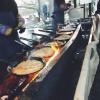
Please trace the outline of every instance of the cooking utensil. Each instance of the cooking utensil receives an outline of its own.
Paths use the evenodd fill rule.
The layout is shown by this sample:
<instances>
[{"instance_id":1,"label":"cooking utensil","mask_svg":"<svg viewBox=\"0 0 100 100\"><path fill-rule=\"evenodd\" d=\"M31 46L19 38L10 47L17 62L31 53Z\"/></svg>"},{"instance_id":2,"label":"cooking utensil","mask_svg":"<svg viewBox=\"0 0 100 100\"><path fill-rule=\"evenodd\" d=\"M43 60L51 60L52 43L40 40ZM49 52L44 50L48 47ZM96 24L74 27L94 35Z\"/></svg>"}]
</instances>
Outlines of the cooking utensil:
<instances>
[{"instance_id":1,"label":"cooking utensil","mask_svg":"<svg viewBox=\"0 0 100 100\"><path fill-rule=\"evenodd\" d=\"M21 40L25 40L26 41L31 42L31 43L33 47L39 44L39 41L33 40L34 39L29 39L22 37L20 37Z\"/></svg>"},{"instance_id":2,"label":"cooking utensil","mask_svg":"<svg viewBox=\"0 0 100 100\"><path fill-rule=\"evenodd\" d=\"M21 41L16 40L13 42L15 42L21 45L22 47L23 45L23 49L26 51L32 50L34 48L26 44Z\"/></svg>"},{"instance_id":3,"label":"cooking utensil","mask_svg":"<svg viewBox=\"0 0 100 100\"><path fill-rule=\"evenodd\" d=\"M43 29L40 30L38 31L50 33L51 34L56 34L51 30L41 30Z\"/></svg>"}]
</instances>

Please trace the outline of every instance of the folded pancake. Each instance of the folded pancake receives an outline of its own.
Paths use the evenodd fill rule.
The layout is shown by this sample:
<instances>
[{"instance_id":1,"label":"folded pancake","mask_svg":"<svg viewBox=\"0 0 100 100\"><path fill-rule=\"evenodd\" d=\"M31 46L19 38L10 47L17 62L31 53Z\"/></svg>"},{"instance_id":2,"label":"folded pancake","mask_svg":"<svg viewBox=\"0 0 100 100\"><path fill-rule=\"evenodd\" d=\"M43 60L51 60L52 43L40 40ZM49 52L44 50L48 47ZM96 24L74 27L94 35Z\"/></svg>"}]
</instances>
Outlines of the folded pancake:
<instances>
[{"instance_id":1,"label":"folded pancake","mask_svg":"<svg viewBox=\"0 0 100 100\"><path fill-rule=\"evenodd\" d=\"M44 47L40 49L38 49L30 54L32 55L30 56L37 57L45 58L53 56L54 52L54 50L50 47Z\"/></svg>"},{"instance_id":2,"label":"folded pancake","mask_svg":"<svg viewBox=\"0 0 100 100\"><path fill-rule=\"evenodd\" d=\"M58 41L63 40L69 40L71 37L71 35L67 35L63 34L59 36L53 39L56 40L60 40Z\"/></svg>"},{"instance_id":3,"label":"folded pancake","mask_svg":"<svg viewBox=\"0 0 100 100\"><path fill-rule=\"evenodd\" d=\"M11 69L11 72L18 75L24 75L36 72L42 69L44 65L41 61L35 60L25 60L27 61L23 61L20 63L15 67Z\"/></svg>"},{"instance_id":4,"label":"folded pancake","mask_svg":"<svg viewBox=\"0 0 100 100\"><path fill-rule=\"evenodd\" d=\"M73 31L66 32L62 31L56 34L64 34L69 35L73 34Z\"/></svg>"},{"instance_id":5,"label":"folded pancake","mask_svg":"<svg viewBox=\"0 0 100 100\"><path fill-rule=\"evenodd\" d=\"M58 45L59 47L64 46L66 42L58 41L51 41L53 42L48 42L47 45L48 46L54 45Z\"/></svg>"}]
</instances>

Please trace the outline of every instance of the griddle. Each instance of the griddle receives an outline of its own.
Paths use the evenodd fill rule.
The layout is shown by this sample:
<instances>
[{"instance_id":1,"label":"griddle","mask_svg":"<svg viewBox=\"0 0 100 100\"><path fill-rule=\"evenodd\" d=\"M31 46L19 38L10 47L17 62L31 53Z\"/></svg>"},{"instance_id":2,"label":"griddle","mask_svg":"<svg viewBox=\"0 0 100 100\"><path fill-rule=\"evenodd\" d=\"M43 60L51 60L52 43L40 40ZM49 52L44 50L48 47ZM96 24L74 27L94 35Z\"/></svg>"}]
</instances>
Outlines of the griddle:
<instances>
[{"instance_id":1,"label":"griddle","mask_svg":"<svg viewBox=\"0 0 100 100\"><path fill-rule=\"evenodd\" d=\"M29 100L33 100L34 97L34 100L56 100L56 94L57 94L58 95L57 100L61 100L63 99L61 97L66 96L64 95L66 93L67 94L65 95L70 97L68 97L69 99L67 100L73 100L70 98L72 98L74 91L72 90L76 88L74 86L73 84L74 80L72 81L71 82L73 89L69 90L69 89L67 90L64 86L65 86L65 83L70 85L70 82L67 83L67 82L69 79L67 76L67 81L64 76L66 76L66 70L75 71L71 69L72 67L68 67L68 66L72 66L74 67L72 68L76 68L72 65L74 65L75 61L73 64L73 56L76 51L77 53L76 48L77 46L75 45L81 46L79 45L78 45L81 38L81 34L79 34L81 26L82 25L78 25L78 26L72 37L66 44L63 48L62 52L57 56L59 59L58 61L54 61L54 59L49 62L48 63L43 69L43 70L40 71L37 78L31 83L30 84L30 85L24 93L27 95L27 91L32 93L30 89L33 83L34 84L35 82L39 83L37 82L41 83L39 84L39 88L36 88L40 90L36 92L36 95L32 94L31 93L32 98ZM17 91L14 91L14 94L18 93L18 90L20 90L20 87L15 90ZM60 78L62 80L62 84L60 80L59 82L61 83L57 84L57 83ZM73 79L73 78L75 74L75 73L69 78ZM63 69L61 68L62 64L63 62L64 64ZM58 85L56 87L58 88L55 89L54 85ZM68 62L71 61L68 65L67 61ZM72 95L69 95L69 93L72 93ZM11 99L11 95L9 100L11 100L13 97ZM77 66L78 67L79 67L81 63ZM63 90L63 88L65 88L64 90L66 91L62 91ZM56 89L57 89L58 92L56 93ZM59 88L60 86L60 84L62 88ZM50 90L48 93L47 90ZM58 94L60 93L62 94L62 95ZM76 61L78 62L77 58ZM58 75L59 77L59 78L57 77ZM58 91L61 90L61 91L61 92ZM70 72L69 75L71 74ZM75 84L77 83L76 81ZM51 84L46 84L49 83ZM51 94L54 93L53 95ZM20 99L23 100L25 99ZM66 58L66 62L65 60ZM64 80L65 78L65 82ZM76 80L78 80L77 78ZM53 88L54 90L52 90ZM60 96L62 96L60 97L58 97ZM62 76L59 76L60 75ZM56 78L53 78L54 77ZM33 90L34 92L34 89ZM64 94L63 94L62 93L64 93Z\"/></svg>"}]
</instances>

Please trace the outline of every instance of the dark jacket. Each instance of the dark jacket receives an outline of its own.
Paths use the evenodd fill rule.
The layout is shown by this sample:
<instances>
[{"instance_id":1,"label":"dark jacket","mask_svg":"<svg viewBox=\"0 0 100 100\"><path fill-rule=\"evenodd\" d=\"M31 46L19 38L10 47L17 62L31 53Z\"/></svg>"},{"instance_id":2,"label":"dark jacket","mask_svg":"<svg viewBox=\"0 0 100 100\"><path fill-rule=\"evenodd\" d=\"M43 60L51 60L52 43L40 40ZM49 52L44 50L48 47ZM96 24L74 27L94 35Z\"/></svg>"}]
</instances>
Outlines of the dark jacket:
<instances>
[{"instance_id":1,"label":"dark jacket","mask_svg":"<svg viewBox=\"0 0 100 100\"><path fill-rule=\"evenodd\" d=\"M54 2L58 5L63 4L61 3L65 3L65 0L54 0Z\"/></svg>"},{"instance_id":2,"label":"dark jacket","mask_svg":"<svg viewBox=\"0 0 100 100\"><path fill-rule=\"evenodd\" d=\"M16 42L15 44L15 40L19 40L19 39L18 35L17 30L14 29L17 25L18 23L18 18L17 20L18 12L17 5L15 1L13 0L1 0L0 5L0 24L11 26L13 27L13 30L12 34L9 36L5 36L1 34L0 35L0 59L6 59L6 60L10 58L11 57L16 55L16 53L21 51L21 46L19 46Z\"/></svg>"},{"instance_id":3,"label":"dark jacket","mask_svg":"<svg viewBox=\"0 0 100 100\"><path fill-rule=\"evenodd\" d=\"M64 3L66 1L62 0L54 0L54 10L52 18L53 17L52 25L54 34L55 33L56 33L58 23L59 24L64 24L64 10L61 9L60 5Z\"/></svg>"},{"instance_id":4,"label":"dark jacket","mask_svg":"<svg viewBox=\"0 0 100 100\"><path fill-rule=\"evenodd\" d=\"M100 0L99 0L97 6L97 12L96 10L95 14L100 14Z\"/></svg>"},{"instance_id":5,"label":"dark jacket","mask_svg":"<svg viewBox=\"0 0 100 100\"><path fill-rule=\"evenodd\" d=\"M1 0L0 5L0 12L12 12L16 19L16 26L18 22L17 15L18 17L18 10L16 2L13 0Z\"/></svg>"}]
</instances>

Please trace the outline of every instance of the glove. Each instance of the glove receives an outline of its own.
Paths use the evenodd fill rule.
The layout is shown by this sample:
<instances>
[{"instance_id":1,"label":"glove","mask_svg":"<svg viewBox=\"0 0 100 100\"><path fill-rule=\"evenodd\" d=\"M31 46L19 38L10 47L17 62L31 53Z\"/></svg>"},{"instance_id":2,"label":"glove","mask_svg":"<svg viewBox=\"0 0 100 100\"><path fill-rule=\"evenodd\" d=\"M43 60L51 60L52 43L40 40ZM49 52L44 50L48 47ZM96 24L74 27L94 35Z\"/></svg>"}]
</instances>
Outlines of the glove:
<instances>
[{"instance_id":1,"label":"glove","mask_svg":"<svg viewBox=\"0 0 100 100\"><path fill-rule=\"evenodd\" d=\"M25 29L25 27L20 27L19 29L19 33L21 33L25 32L26 27Z\"/></svg>"},{"instance_id":2,"label":"glove","mask_svg":"<svg viewBox=\"0 0 100 100\"><path fill-rule=\"evenodd\" d=\"M64 11L69 9L71 6L71 4L69 3L64 3L60 5L61 10L65 10Z\"/></svg>"},{"instance_id":3,"label":"glove","mask_svg":"<svg viewBox=\"0 0 100 100\"><path fill-rule=\"evenodd\" d=\"M19 33L21 33L25 32L25 29L27 28L24 27L25 23L24 17L23 19L19 14L18 16L18 21L19 21L18 25Z\"/></svg>"}]
</instances>

